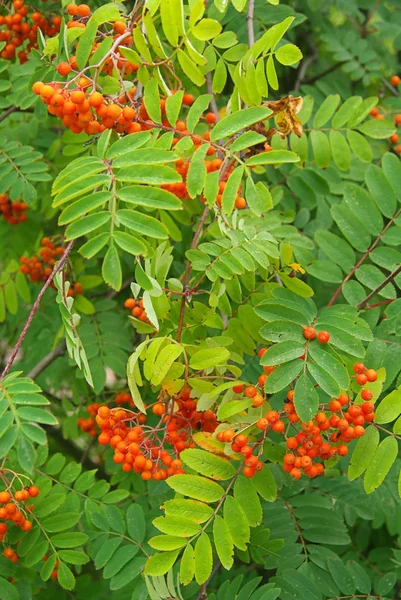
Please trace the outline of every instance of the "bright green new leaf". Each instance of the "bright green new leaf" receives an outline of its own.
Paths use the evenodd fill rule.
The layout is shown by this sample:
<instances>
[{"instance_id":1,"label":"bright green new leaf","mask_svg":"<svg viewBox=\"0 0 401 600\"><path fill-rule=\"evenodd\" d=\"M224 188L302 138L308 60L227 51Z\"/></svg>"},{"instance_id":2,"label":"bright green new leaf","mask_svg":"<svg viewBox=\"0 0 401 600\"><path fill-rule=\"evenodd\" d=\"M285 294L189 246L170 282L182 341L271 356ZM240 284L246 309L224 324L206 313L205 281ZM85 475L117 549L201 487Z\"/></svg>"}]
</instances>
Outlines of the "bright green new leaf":
<instances>
[{"instance_id":1,"label":"bright green new leaf","mask_svg":"<svg viewBox=\"0 0 401 600\"><path fill-rule=\"evenodd\" d=\"M301 51L296 45L292 44L286 44L281 46L276 50L275 55L277 61L284 65L291 65L300 61L303 56Z\"/></svg>"},{"instance_id":2,"label":"bright green new leaf","mask_svg":"<svg viewBox=\"0 0 401 600\"><path fill-rule=\"evenodd\" d=\"M224 480L231 479L235 474L235 469L231 462L226 459L222 458L211 453L200 449L186 449L181 453L180 457L183 463L200 474L218 480Z\"/></svg>"},{"instance_id":3,"label":"bright green new leaf","mask_svg":"<svg viewBox=\"0 0 401 600\"><path fill-rule=\"evenodd\" d=\"M359 438L351 457L350 465L348 469L348 476L351 481L360 476L367 468L371 462L378 446L380 437L378 429L372 425L370 425L365 430L365 434L363 437Z\"/></svg>"},{"instance_id":4,"label":"bright green new leaf","mask_svg":"<svg viewBox=\"0 0 401 600\"><path fill-rule=\"evenodd\" d=\"M216 124L211 134L211 141L217 141L221 138L228 137L257 122L266 119L272 114L271 110L265 107L255 107L244 109L231 114L224 118Z\"/></svg>"},{"instance_id":5,"label":"bright green new leaf","mask_svg":"<svg viewBox=\"0 0 401 600\"><path fill-rule=\"evenodd\" d=\"M375 422L381 424L389 423L393 421L398 418L401 413L401 388L399 387L384 398L375 409Z\"/></svg>"}]
</instances>

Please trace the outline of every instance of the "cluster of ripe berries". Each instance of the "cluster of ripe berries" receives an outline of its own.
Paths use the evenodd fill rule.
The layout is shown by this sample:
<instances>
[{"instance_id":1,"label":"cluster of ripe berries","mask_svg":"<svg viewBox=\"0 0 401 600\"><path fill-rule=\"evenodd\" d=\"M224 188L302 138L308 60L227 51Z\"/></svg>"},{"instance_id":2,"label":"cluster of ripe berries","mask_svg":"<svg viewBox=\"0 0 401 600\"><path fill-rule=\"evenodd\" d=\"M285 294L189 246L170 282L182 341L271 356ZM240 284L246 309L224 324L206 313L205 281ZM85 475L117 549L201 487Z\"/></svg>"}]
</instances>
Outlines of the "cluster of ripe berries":
<instances>
[{"instance_id":1,"label":"cluster of ripe berries","mask_svg":"<svg viewBox=\"0 0 401 600\"><path fill-rule=\"evenodd\" d=\"M54 16L49 20L37 11L31 12L27 5L21 0L14 0L13 5L13 13L6 16L0 15L0 42L7 42L0 54L3 59L11 59L15 57L17 48L20 47L28 40L28 42L23 49L18 52L18 57L21 63L25 63L28 59L28 55L32 49L37 47L38 29L47 37L52 37L59 33L62 19L58 16Z\"/></svg>"},{"instance_id":2,"label":"cluster of ripe berries","mask_svg":"<svg viewBox=\"0 0 401 600\"><path fill-rule=\"evenodd\" d=\"M307 423L301 422L294 405L294 389L288 392L282 411L271 410L256 422L256 427L266 435L270 430L285 435L287 448L294 452L284 455L283 468L295 480L299 479L303 473L308 477L313 478L324 473L324 464L314 459L323 461L336 456L345 456L348 452L347 444L365 434L364 424L374 421L374 404L370 401L374 395L368 388L361 391L362 404L351 403L347 394L343 393L338 398L333 400L311 420ZM231 450L244 456L243 474L251 479L264 465L259 459L261 448L260 440L252 445L247 436L232 429L224 429L217 434L218 441L231 444ZM251 385L246 387L242 384L232 387L235 394L242 394L251 399L253 408L261 407L265 400L263 390L267 377L277 367L265 365L264 372L258 377L258 386ZM378 379L375 369L366 369L363 363L355 363L354 368L356 383L361 386ZM289 427L295 427L296 436L288 436ZM260 358L267 352L268 348L261 348L258 353ZM329 339L325 335L321 343L327 343ZM295 426L296 422L302 426L300 432ZM306 339L314 339L316 333L309 338L307 331ZM286 427L285 418L288 422L287 434ZM321 332L329 336L328 332ZM253 453L259 449L259 453Z\"/></svg>"},{"instance_id":3,"label":"cluster of ripe berries","mask_svg":"<svg viewBox=\"0 0 401 600\"><path fill-rule=\"evenodd\" d=\"M159 400L152 406L152 413L161 417L158 427L146 426L146 415L121 408L111 409L106 406L99 406L95 420L101 430L98 440L101 445L110 445L114 452L114 462L121 465L124 472L134 472L140 474L143 480L164 480L173 475L183 473L182 462L179 458L180 453L187 448L194 448L195 444L192 438L192 431L204 431L212 433L216 428L218 423L214 412L210 410L202 412L196 411L197 401L190 398L190 388L184 387L177 395L168 399L168 404ZM169 405L173 402L174 412L170 414ZM160 431L164 432L162 440L157 436ZM172 446L170 450L165 449L166 445Z\"/></svg>"},{"instance_id":4,"label":"cluster of ripe berries","mask_svg":"<svg viewBox=\"0 0 401 600\"><path fill-rule=\"evenodd\" d=\"M176 195L179 199L192 200L192 199L188 193L186 181L190 163L190 161L185 161L182 157L175 162L176 171L182 176L183 181L178 183L161 185L162 188ZM232 171L232 167L231 169L227 169L222 180L219 185L218 194L216 200L216 204L221 207L224 190L227 184L227 180ZM222 160L218 158L204 161L205 168L208 173L221 170ZM246 200L240 195L241 188L235 199L235 207L238 209L242 209L246 207ZM215 149L210 145L206 154L210 156L215 153ZM203 134L203 139L208 141L210 138L210 133L208 131ZM201 141L201 137L198 135L192 137L197 139L196 140L195 146L198 146ZM206 199L202 196L200 199L202 203L206 203ZM207 113L206 120L210 114L215 118L214 113Z\"/></svg>"},{"instance_id":5,"label":"cluster of ripe berries","mask_svg":"<svg viewBox=\"0 0 401 600\"><path fill-rule=\"evenodd\" d=\"M47 236L41 239L41 245L42 247L39 252L39 256L27 257L23 256L19 259L21 264L20 271L24 274L29 275L32 282L44 281L52 273L53 267L59 257L63 255L64 250L61 246L57 246L51 242L51 241Z\"/></svg>"},{"instance_id":6,"label":"cluster of ripe berries","mask_svg":"<svg viewBox=\"0 0 401 600\"><path fill-rule=\"evenodd\" d=\"M39 488L34 485L23 488L22 490L15 491L13 495L8 491L4 491L0 492L0 542L2 542L8 531L9 526L6 521L13 523L25 532L29 532L32 527L32 522L25 518L26 512L32 511L33 507L26 504L27 500L39 496ZM3 553L5 557L13 562L17 562L18 556L15 551L10 548L6 548Z\"/></svg>"},{"instance_id":7,"label":"cluster of ripe berries","mask_svg":"<svg viewBox=\"0 0 401 600\"><path fill-rule=\"evenodd\" d=\"M125 308L131 311L132 316L147 324L151 325L143 306L143 299L137 300L133 298L128 298L124 304Z\"/></svg>"},{"instance_id":8,"label":"cluster of ripe berries","mask_svg":"<svg viewBox=\"0 0 401 600\"><path fill-rule=\"evenodd\" d=\"M0 214L2 214L4 220L13 225L23 222L27 221L27 216L24 212L28 209L28 205L24 202L17 201L13 202L10 200L8 194L4 193L0 193Z\"/></svg>"},{"instance_id":9,"label":"cluster of ripe berries","mask_svg":"<svg viewBox=\"0 0 401 600\"><path fill-rule=\"evenodd\" d=\"M97 433L95 418L100 405L99 403L94 403L89 405L86 409L90 417L86 419L82 418L81 417L77 419L77 423L80 428L82 432L87 433L92 437L96 437Z\"/></svg>"}]
</instances>

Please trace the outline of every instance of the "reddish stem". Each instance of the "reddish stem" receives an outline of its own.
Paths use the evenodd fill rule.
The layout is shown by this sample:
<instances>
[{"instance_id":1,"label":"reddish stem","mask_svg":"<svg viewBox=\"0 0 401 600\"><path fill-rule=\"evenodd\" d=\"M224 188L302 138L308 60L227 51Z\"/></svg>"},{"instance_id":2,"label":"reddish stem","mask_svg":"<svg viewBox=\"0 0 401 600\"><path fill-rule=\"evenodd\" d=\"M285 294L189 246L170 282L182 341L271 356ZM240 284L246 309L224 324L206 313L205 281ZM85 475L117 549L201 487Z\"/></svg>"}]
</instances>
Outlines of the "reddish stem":
<instances>
[{"instance_id":1,"label":"reddish stem","mask_svg":"<svg viewBox=\"0 0 401 600\"><path fill-rule=\"evenodd\" d=\"M74 244L74 239L67 245L59 262L54 267L52 272L47 279L36 299L33 305L26 322L16 343L9 358L0 378L0 381L7 375L11 368L28 330L45 292L52 282L55 276L60 269L62 269Z\"/></svg>"},{"instance_id":2,"label":"reddish stem","mask_svg":"<svg viewBox=\"0 0 401 600\"><path fill-rule=\"evenodd\" d=\"M401 213L401 209L399 209L393 216L380 233L376 239L370 247L358 262L351 270L340 285L336 291L328 304L328 307L332 306L342 290L343 285L352 277L359 267L363 264L366 259L377 245L388 228L392 225L395 220Z\"/></svg>"}]
</instances>

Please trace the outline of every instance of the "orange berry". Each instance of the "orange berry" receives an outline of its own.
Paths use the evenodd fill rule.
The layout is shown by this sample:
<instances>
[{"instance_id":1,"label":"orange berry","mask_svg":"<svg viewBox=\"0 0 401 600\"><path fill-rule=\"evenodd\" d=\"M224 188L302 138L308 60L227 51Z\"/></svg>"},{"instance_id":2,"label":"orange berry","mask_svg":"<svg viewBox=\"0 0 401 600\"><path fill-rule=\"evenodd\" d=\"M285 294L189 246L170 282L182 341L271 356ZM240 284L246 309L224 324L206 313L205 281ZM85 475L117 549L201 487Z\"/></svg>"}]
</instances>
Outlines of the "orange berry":
<instances>
[{"instance_id":1,"label":"orange berry","mask_svg":"<svg viewBox=\"0 0 401 600\"><path fill-rule=\"evenodd\" d=\"M259 407L263 404L264 400L263 396L259 394L256 394L253 398L252 406L255 408Z\"/></svg>"},{"instance_id":2,"label":"orange berry","mask_svg":"<svg viewBox=\"0 0 401 600\"><path fill-rule=\"evenodd\" d=\"M245 390L245 396L247 396L249 398L254 398L257 393L257 391L256 387L252 386L248 386Z\"/></svg>"},{"instance_id":3,"label":"orange berry","mask_svg":"<svg viewBox=\"0 0 401 600\"><path fill-rule=\"evenodd\" d=\"M329 332L325 331L322 331L318 333L317 338L320 343L324 344L328 343L330 339L330 335Z\"/></svg>"},{"instance_id":4,"label":"orange berry","mask_svg":"<svg viewBox=\"0 0 401 600\"><path fill-rule=\"evenodd\" d=\"M86 97L85 93L81 90L75 90L71 93L70 97L71 101L76 104L81 104L85 101Z\"/></svg>"},{"instance_id":5,"label":"orange berry","mask_svg":"<svg viewBox=\"0 0 401 600\"><path fill-rule=\"evenodd\" d=\"M101 106L104 102L104 98L100 92L95 91L89 96L88 101L91 107L97 107Z\"/></svg>"},{"instance_id":6,"label":"orange berry","mask_svg":"<svg viewBox=\"0 0 401 600\"><path fill-rule=\"evenodd\" d=\"M74 16L78 14L78 6L75 4L69 4L67 7L67 11L69 15Z\"/></svg>"},{"instance_id":7,"label":"orange berry","mask_svg":"<svg viewBox=\"0 0 401 600\"><path fill-rule=\"evenodd\" d=\"M63 76L67 76L72 70L71 65L67 62L63 62L59 64L57 68L58 73Z\"/></svg>"},{"instance_id":8,"label":"orange berry","mask_svg":"<svg viewBox=\"0 0 401 600\"><path fill-rule=\"evenodd\" d=\"M210 112L206 114L205 117L206 122L210 124L214 124L217 120L217 118L215 114L211 112Z\"/></svg>"},{"instance_id":9,"label":"orange berry","mask_svg":"<svg viewBox=\"0 0 401 600\"><path fill-rule=\"evenodd\" d=\"M312 327L305 327L304 332L303 330L303 335L305 339L310 340L314 339L316 336L316 330Z\"/></svg>"},{"instance_id":10,"label":"orange berry","mask_svg":"<svg viewBox=\"0 0 401 600\"><path fill-rule=\"evenodd\" d=\"M37 486L33 485L31 486L30 486L28 490L30 498L31 497L37 497L39 494L39 489Z\"/></svg>"},{"instance_id":11,"label":"orange berry","mask_svg":"<svg viewBox=\"0 0 401 600\"><path fill-rule=\"evenodd\" d=\"M354 364L353 369L356 374L360 374L364 373L365 369L365 367L363 363L359 362Z\"/></svg>"},{"instance_id":12,"label":"orange berry","mask_svg":"<svg viewBox=\"0 0 401 600\"><path fill-rule=\"evenodd\" d=\"M373 394L371 390L365 389L361 391L361 397L364 401L368 401L372 400L373 396Z\"/></svg>"},{"instance_id":13,"label":"orange berry","mask_svg":"<svg viewBox=\"0 0 401 600\"><path fill-rule=\"evenodd\" d=\"M358 374L356 377L356 383L361 386L365 385L366 384L368 380L366 375L362 373L363 374Z\"/></svg>"},{"instance_id":14,"label":"orange berry","mask_svg":"<svg viewBox=\"0 0 401 600\"><path fill-rule=\"evenodd\" d=\"M122 110L118 105L114 104L110 104L107 108L107 116L115 121L116 120L121 116Z\"/></svg>"},{"instance_id":15,"label":"orange berry","mask_svg":"<svg viewBox=\"0 0 401 600\"><path fill-rule=\"evenodd\" d=\"M368 369L365 374L369 382L373 382L377 380L377 372L373 369Z\"/></svg>"},{"instance_id":16,"label":"orange berry","mask_svg":"<svg viewBox=\"0 0 401 600\"><path fill-rule=\"evenodd\" d=\"M332 400L329 405L329 407L330 411L334 413L336 412L340 412L342 407L340 403L336 400Z\"/></svg>"},{"instance_id":17,"label":"orange berry","mask_svg":"<svg viewBox=\"0 0 401 600\"><path fill-rule=\"evenodd\" d=\"M392 85L394 86L398 86L400 84L401 80L399 76L397 75L393 75L390 80Z\"/></svg>"},{"instance_id":18,"label":"orange berry","mask_svg":"<svg viewBox=\"0 0 401 600\"><path fill-rule=\"evenodd\" d=\"M262 418L258 420L256 424L257 427L262 430L266 430L269 425L268 419Z\"/></svg>"},{"instance_id":19,"label":"orange berry","mask_svg":"<svg viewBox=\"0 0 401 600\"><path fill-rule=\"evenodd\" d=\"M183 103L184 105L189 106L193 104L194 100L195 100L193 95L191 94L184 94L183 99Z\"/></svg>"},{"instance_id":20,"label":"orange berry","mask_svg":"<svg viewBox=\"0 0 401 600\"><path fill-rule=\"evenodd\" d=\"M245 384L238 384L240 385L236 385L232 388L234 392L234 393L239 394L243 392L245 386L243 385Z\"/></svg>"},{"instance_id":21,"label":"orange berry","mask_svg":"<svg viewBox=\"0 0 401 600\"><path fill-rule=\"evenodd\" d=\"M267 413L266 418L270 423L273 423L279 420L279 413L276 411L272 410Z\"/></svg>"},{"instance_id":22,"label":"orange berry","mask_svg":"<svg viewBox=\"0 0 401 600\"><path fill-rule=\"evenodd\" d=\"M379 113L378 109L379 108L375 107L370 111L370 115L373 117L376 117Z\"/></svg>"},{"instance_id":23,"label":"orange berry","mask_svg":"<svg viewBox=\"0 0 401 600\"><path fill-rule=\"evenodd\" d=\"M274 422L272 426L273 431L280 433L284 432L285 426L284 422L280 420L277 420L279 421Z\"/></svg>"},{"instance_id":24,"label":"orange berry","mask_svg":"<svg viewBox=\"0 0 401 600\"><path fill-rule=\"evenodd\" d=\"M396 133L394 133L394 134L389 137L391 138L389 138L392 143L395 144L399 141L399 135Z\"/></svg>"},{"instance_id":25,"label":"orange berry","mask_svg":"<svg viewBox=\"0 0 401 600\"><path fill-rule=\"evenodd\" d=\"M90 8L88 5L84 4L80 4L77 8L77 14L82 17L87 17L90 13Z\"/></svg>"},{"instance_id":26,"label":"orange berry","mask_svg":"<svg viewBox=\"0 0 401 600\"><path fill-rule=\"evenodd\" d=\"M121 34L125 33L126 29L125 23L121 21L115 21L113 25L113 29L115 32L116 33Z\"/></svg>"}]
</instances>

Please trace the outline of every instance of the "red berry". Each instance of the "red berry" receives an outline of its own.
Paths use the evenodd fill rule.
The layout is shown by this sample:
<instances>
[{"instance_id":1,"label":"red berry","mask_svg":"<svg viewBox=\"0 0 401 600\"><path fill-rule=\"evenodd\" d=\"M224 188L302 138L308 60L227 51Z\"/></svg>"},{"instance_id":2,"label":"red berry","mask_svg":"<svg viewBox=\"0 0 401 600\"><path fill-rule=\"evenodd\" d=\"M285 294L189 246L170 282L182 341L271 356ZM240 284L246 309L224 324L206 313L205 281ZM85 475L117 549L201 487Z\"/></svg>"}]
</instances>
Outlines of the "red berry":
<instances>
[{"instance_id":1,"label":"red berry","mask_svg":"<svg viewBox=\"0 0 401 600\"><path fill-rule=\"evenodd\" d=\"M329 332L325 331L322 331L318 333L317 338L320 343L324 344L328 343L330 339L330 335Z\"/></svg>"},{"instance_id":2,"label":"red berry","mask_svg":"<svg viewBox=\"0 0 401 600\"><path fill-rule=\"evenodd\" d=\"M258 420L256 424L257 427L262 430L266 430L268 428L269 424L268 420L264 418L262 418Z\"/></svg>"},{"instance_id":3,"label":"red berry","mask_svg":"<svg viewBox=\"0 0 401 600\"><path fill-rule=\"evenodd\" d=\"M365 369L365 367L363 363L359 362L354 364L353 369L356 374L360 374L364 373Z\"/></svg>"},{"instance_id":4,"label":"red berry","mask_svg":"<svg viewBox=\"0 0 401 600\"><path fill-rule=\"evenodd\" d=\"M236 385L232 388L234 392L234 393L239 394L243 392L245 386L243 385L245 384L238 384L240 385Z\"/></svg>"},{"instance_id":5,"label":"red berry","mask_svg":"<svg viewBox=\"0 0 401 600\"><path fill-rule=\"evenodd\" d=\"M310 340L314 339L316 336L316 330L312 327L305 327L304 332L303 330L303 335L305 339Z\"/></svg>"},{"instance_id":6,"label":"red berry","mask_svg":"<svg viewBox=\"0 0 401 600\"><path fill-rule=\"evenodd\" d=\"M400 84L401 80L399 76L397 75L393 75L390 80L392 85L394 86L398 86Z\"/></svg>"},{"instance_id":7,"label":"red berry","mask_svg":"<svg viewBox=\"0 0 401 600\"><path fill-rule=\"evenodd\" d=\"M377 380L377 372L373 369L368 369L365 374L369 382L373 382Z\"/></svg>"},{"instance_id":8,"label":"red berry","mask_svg":"<svg viewBox=\"0 0 401 600\"><path fill-rule=\"evenodd\" d=\"M362 373L363 374L358 374L356 377L356 383L361 386L365 385L366 384L368 380L366 375Z\"/></svg>"},{"instance_id":9,"label":"red berry","mask_svg":"<svg viewBox=\"0 0 401 600\"><path fill-rule=\"evenodd\" d=\"M254 398L254 397L257 393L257 391L256 387L252 386L248 386L245 390L245 396L249 398Z\"/></svg>"},{"instance_id":10,"label":"red berry","mask_svg":"<svg viewBox=\"0 0 401 600\"><path fill-rule=\"evenodd\" d=\"M372 394L371 390L365 389L361 391L361 398L366 401L370 401L373 397L373 392Z\"/></svg>"}]
</instances>

